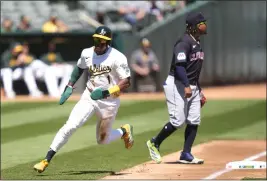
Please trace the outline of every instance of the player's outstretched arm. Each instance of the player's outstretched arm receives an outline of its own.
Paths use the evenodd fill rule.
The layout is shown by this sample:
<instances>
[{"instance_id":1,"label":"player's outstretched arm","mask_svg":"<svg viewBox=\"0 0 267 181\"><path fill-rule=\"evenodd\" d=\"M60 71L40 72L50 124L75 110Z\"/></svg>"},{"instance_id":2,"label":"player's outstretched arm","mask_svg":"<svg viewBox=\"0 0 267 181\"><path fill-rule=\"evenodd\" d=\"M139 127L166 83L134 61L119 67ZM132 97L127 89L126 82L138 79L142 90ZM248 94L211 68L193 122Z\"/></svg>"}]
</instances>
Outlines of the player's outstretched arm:
<instances>
[{"instance_id":1,"label":"player's outstretched arm","mask_svg":"<svg viewBox=\"0 0 267 181\"><path fill-rule=\"evenodd\" d=\"M76 65L74 68L69 81L68 85L66 85L66 86L63 93L62 93L59 103L60 105L64 104L64 103L71 95L73 91L73 87L74 85L80 77L82 74L84 70L84 69L81 68Z\"/></svg>"}]
</instances>

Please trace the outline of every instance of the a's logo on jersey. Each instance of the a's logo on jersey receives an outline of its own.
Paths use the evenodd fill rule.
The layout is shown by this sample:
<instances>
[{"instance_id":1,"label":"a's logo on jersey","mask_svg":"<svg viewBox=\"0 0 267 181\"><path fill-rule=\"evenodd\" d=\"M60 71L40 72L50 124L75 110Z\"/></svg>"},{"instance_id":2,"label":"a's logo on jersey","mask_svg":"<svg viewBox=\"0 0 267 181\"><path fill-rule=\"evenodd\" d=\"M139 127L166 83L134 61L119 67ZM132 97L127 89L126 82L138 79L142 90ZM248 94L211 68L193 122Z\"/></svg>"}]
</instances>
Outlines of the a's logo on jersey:
<instances>
[{"instance_id":1,"label":"a's logo on jersey","mask_svg":"<svg viewBox=\"0 0 267 181\"><path fill-rule=\"evenodd\" d=\"M106 32L103 28L100 33L101 35L105 35L106 33Z\"/></svg>"},{"instance_id":2,"label":"a's logo on jersey","mask_svg":"<svg viewBox=\"0 0 267 181\"><path fill-rule=\"evenodd\" d=\"M111 72L111 68L110 66L100 65L96 66L98 65L95 64L92 66L93 65L89 66L89 72L91 76L97 76L102 74Z\"/></svg>"},{"instance_id":3,"label":"a's logo on jersey","mask_svg":"<svg viewBox=\"0 0 267 181\"><path fill-rule=\"evenodd\" d=\"M180 60L186 60L186 56L184 52L180 52L179 54L178 52L177 59Z\"/></svg>"}]
</instances>

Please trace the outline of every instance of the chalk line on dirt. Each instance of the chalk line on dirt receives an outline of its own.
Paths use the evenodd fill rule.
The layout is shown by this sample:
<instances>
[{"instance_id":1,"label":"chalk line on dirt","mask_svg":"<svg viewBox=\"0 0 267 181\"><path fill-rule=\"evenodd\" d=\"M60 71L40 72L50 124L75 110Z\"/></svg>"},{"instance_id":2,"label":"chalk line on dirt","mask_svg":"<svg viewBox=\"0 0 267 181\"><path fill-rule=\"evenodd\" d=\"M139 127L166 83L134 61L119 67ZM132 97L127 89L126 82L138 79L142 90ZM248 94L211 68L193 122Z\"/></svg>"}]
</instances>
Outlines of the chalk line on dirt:
<instances>
[{"instance_id":1,"label":"chalk line on dirt","mask_svg":"<svg viewBox=\"0 0 267 181\"><path fill-rule=\"evenodd\" d=\"M225 169L218 171L212 174L207 177L206 177L201 180L211 180L217 178L219 176L224 175L222 174L227 173L233 170L234 169ZM266 155L266 151L262 152L258 154L254 155L243 160L244 161L252 161L257 159Z\"/></svg>"}]
</instances>

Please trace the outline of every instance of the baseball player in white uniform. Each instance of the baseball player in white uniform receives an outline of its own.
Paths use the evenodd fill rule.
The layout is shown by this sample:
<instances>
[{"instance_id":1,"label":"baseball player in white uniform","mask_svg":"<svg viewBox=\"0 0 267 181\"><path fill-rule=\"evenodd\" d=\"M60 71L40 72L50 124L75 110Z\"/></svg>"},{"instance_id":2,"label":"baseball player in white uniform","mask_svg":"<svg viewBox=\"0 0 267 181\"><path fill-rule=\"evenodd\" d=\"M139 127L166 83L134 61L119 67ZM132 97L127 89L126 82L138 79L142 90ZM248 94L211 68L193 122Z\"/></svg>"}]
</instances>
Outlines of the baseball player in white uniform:
<instances>
[{"instance_id":1,"label":"baseball player in white uniform","mask_svg":"<svg viewBox=\"0 0 267 181\"><path fill-rule=\"evenodd\" d=\"M96 138L98 144L108 144L115 140L122 138L124 140L125 146L128 150L132 147L134 142L133 135L133 126L126 124L117 129L112 129L112 125L114 121L120 105L119 93L130 86L130 70L128 66L127 59L122 53L110 46L110 42L112 39L112 32L107 26L99 26L96 30L93 36L94 42L94 46L83 50L79 59L73 71L69 82L61 96L59 103L61 105L69 98L73 90L73 86L82 74L84 70L89 70L89 78L85 89L80 99L73 109L66 123L63 125L54 138L45 158L38 163L34 165L34 170L40 173L46 169L54 155L61 149L64 144L66 144L71 135L89 119L90 119L95 112L99 120L98 121L96 129Z\"/></svg>"}]
</instances>

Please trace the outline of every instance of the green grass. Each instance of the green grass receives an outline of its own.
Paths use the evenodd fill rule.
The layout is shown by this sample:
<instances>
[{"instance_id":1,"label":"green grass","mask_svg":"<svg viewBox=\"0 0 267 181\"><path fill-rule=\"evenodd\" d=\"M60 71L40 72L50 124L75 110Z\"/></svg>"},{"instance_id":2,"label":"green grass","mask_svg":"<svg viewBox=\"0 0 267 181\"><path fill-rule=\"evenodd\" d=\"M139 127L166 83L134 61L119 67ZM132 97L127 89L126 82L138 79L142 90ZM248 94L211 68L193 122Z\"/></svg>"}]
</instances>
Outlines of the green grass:
<instances>
[{"instance_id":1,"label":"green grass","mask_svg":"<svg viewBox=\"0 0 267 181\"><path fill-rule=\"evenodd\" d=\"M57 131L65 122L68 119L69 113L74 105L75 104L69 104L64 107L59 107L51 106L48 108L43 109L43 111L49 113L44 116L40 116L42 109L35 110L23 112L23 116L21 112L14 114L15 113L4 114L2 117L2 124L1 128L5 128L1 130L1 142L4 143L16 140L28 138L36 136L43 134L53 133ZM135 102L129 105L122 106L120 110L117 117L121 119L127 119L127 118L135 115L142 114L148 112L152 110L156 110L164 108L166 106L160 102L156 101L154 102ZM87 125L94 125L96 121L96 115L91 120L87 122ZM18 122L15 118L17 114L21 118ZM31 118L27 118L28 114L32 115ZM30 131L20 131L22 130L32 130ZM53 119L53 115L58 115L55 117ZM34 120L35 117L35 122L29 120ZM22 120L24 119L24 125L22 121ZM136 109L131 109L134 107ZM4 116L9 115L11 116Z\"/></svg>"},{"instance_id":2,"label":"green grass","mask_svg":"<svg viewBox=\"0 0 267 181\"><path fill-rule=\"evenodd\" d=\"M263 121L256 122L251 125L244 127L242 127L233 132L234 131L230 131L218 136L219 139L239 139L239 140L242 139L246 140L249 139L266 139L266 120L261 120ZM252 130L259 130L257 131L250 131Z\"/></svg>"},{"instance_id":3,"label":"green grass","mask_svg":"<svg viewBox=\"0 0 267 181\"><path fill-rule=\"evenodd\" d=\"M44 157L49 146L58 129L63 125L69 114L75 102L69 102L63 106L59 107L54 103L50 103L46 105L43 103L9 104L3 106L1 112L1 178L6 179L31 179L38 180L51 179L55 180L62 179L98 179L104 176L149 160L149 155L145 143L149 139L157 133L167 121L168 117L166 105L164 101L139 101L135 102L123 102L113 127L118 127L122 124L128 122L134 126L135 138L135 146L130 150L126 150L122 141L118 140L108 145L96 145L95 130L96 117L94 117L85 124L82 128L78 129L68 142L57 154L52 161L46 172L39 174L33 171L32 167L37 162ZM249 100L245 101L209 101L202 110L202 121L195 144L201 143L215 139L266 139L266 119L266 102L257 100L253 101ZM162 156L182 149L184 126L162 143L161 150ZM31 114L27 120L27 112ZM39 111L34 111L36 107Z\"/></svg>"}]
</instances>

